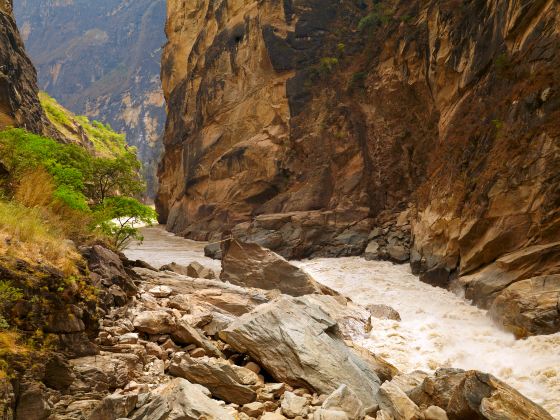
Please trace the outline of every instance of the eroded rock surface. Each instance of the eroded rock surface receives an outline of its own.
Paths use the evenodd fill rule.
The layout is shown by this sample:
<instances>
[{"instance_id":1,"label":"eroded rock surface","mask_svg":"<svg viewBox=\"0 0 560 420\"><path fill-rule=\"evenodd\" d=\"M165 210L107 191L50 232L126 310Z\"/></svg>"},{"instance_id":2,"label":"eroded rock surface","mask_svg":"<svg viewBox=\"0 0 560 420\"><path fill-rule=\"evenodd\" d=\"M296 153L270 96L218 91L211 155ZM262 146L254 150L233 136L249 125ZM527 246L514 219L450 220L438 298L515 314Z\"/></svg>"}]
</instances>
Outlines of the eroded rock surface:
<instances>
[{"instance_id":1,"label":"eroded rock surface","mask_svg":"<svg viewBox=\"0 0 560 420\"><path fill-rule=\"evenodd\" d=\"M169 1L166 48L163 57L163 84L170 111L161 170L158 209L169 230L194 238L218 240L224 230L245 241L256 242L288 258L358 255L404 262L409 259L425 281L448 288L452 279L475 275L483 284L511 271L499 262L518 252L533 252L533 261L515 281L559 273L559 250L551 246L560 236L558 210L560 159L557 124L560 100L560 88L554 75L560 64L558 19L559 5L556 1L514 2L494 0L460 6L453 0L368 5L345 0L337 3L305 0L296 4L267 1L257 3L205 2L203 8L173 0ZM524 334L549 333L551 324L544 319L529 329L509 319L503 324ZM480 305L489 308L498 293L480 295ZM409 210L408 219L398 227L401 211ZM386 234L374 234L376 228L387 229ZM545 310L534 317L549 316Z\"/></svg>"}]
</instances>

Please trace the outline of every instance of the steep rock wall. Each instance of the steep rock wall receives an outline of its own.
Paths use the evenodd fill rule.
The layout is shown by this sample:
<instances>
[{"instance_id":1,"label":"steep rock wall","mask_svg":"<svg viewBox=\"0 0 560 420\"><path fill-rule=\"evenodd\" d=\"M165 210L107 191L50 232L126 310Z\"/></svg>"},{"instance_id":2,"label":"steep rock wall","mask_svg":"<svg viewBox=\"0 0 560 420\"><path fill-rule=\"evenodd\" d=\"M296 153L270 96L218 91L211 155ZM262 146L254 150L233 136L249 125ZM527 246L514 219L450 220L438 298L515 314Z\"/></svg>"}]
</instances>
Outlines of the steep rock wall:
<instances>
[{"instance_id":1,"label":"steep rock wall","mask_svg":"<svg viewBox=\"0 0 560 420\"><path fill-rule=\"evenodd\" d=\"M10 126L17 127L22 127L37 133L42 133L48 130L49 125L44 116L37 94L37 82L35 69L26 54L13 14L12 0L0 0L0 130Z\"/></svg>"},{"instance_id":2,"label":"steep rock wall","mask_svg":"<svg viewBox=\"0 0 560 420\"><path fill-rule=\"evenodd\" d=\"M163 57L162 77L169 108L158 207L170 230L199 239L215 238L217 232L232 230L235 235L262 243L289 257L359 254L366 248L373 227L387 225L400 212L408 208L404 228L412 233L411 263L424 280L441 286L459 286L479 305L491 308L496 317L520 335L559 329L560 256L556 242L560 236L559 86L559 5L553 0L396 1L392 2L241 1L203 2L169 0L167 27L168 42ZM545 303L537 298L505 308L500 293L515 294L514 283L551 274L544 287Z\"/></svg>"}]
</instances>

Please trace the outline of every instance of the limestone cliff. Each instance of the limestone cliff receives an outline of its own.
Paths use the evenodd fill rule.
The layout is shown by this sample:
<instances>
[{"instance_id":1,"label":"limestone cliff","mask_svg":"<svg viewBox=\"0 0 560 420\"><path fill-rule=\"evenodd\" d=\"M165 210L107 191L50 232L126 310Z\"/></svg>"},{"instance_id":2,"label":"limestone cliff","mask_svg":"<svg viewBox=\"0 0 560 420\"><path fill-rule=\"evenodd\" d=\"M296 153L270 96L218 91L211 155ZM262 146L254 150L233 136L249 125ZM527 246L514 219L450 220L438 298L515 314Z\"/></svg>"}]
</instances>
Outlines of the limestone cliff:
<instances>
[{"instance_id":1,"label":"limestone cliff","mask_svg":"<svg viewBox=\"0 0 560 420\"><path fill-rule=\"evenodd\" d=\"M560 253L557 241L560 237L560 111L560 9L554 0L393 1L371 2L303 0L278 2L169 0L162 73L164 92L169 104L164 157L160 170L159 211L170 230L198 239L216 238L216 231L227 231L261 243L291 257L358 254L363 252L377 225L387 232L399 212L408 209L400 223L412 235L411 261L424 280L447 287L453 279L478 304L489 309L519 335L560 330ZM510 288L521 279L530 282L520 289L538 285L536 295L508 306L501 294L520 295Z\"/></svg>"},{"instance_id":2,"label":"limestone cliff","mask_svg":"<svg viewBox=\"0 0 560 420\"><path fill-rule=\"evenodd\" d=\"M155 173L161 150L161 140L165 118L165 109L159 76L161 47L165 40L163 30L165 10L165 0L143 0L139 1L111 0L100 2L57 1L51 0L20 0L15 5L15 14L30 55L38 70L40 87L48 92L74 113L110 124L113 129L126 134L128 143L138 148L138 154L145 167L150 196L155 195Z\"/></svg>"},{"instance_id":3,"label":"limestone cliff","mask_svg":"<svg viewBox=\"0 0 560 420\"><path fill-rule=\"evenodd\" d=\"M35 70L26 54L21 38L14 19L11 0L0 0L0 130L10 126L21 127L37 133L46 132L48 126L37 96L37 83Z\"/></svg>"}]
</instances>

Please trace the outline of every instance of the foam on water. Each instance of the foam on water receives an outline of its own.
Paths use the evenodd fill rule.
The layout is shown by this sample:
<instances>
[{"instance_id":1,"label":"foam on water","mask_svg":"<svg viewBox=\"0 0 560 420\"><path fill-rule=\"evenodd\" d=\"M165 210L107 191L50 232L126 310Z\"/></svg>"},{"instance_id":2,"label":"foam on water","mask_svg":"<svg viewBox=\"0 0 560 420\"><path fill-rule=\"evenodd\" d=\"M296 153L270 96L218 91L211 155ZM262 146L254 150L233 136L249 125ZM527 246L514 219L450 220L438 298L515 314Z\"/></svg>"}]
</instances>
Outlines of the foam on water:
<instances>
[{"instance_id":1,"label":"foam on water","mask_svg":"<svg viewBox=\"0 0 560 420\"><path fill-rule=\"evenodd\" d=\"M440 367L454 367L466 369L476 369L493 374L548 410L555 418L560 419L560 334L517 340L512 335L497 328L484 311L473 306L460 297L443 289L424 284L411 274L408 265L394 265L388 262L368 261L358 257L332 259L321 259L297 263L319 281L346 295L359 304L379 303L391 306L399 312L402 318L401 322L386 320L372 319L373 328L369 337L355 339L362 345L381 355L403 371L421 370L430 371Z\"/></svg>"}]
</instances>

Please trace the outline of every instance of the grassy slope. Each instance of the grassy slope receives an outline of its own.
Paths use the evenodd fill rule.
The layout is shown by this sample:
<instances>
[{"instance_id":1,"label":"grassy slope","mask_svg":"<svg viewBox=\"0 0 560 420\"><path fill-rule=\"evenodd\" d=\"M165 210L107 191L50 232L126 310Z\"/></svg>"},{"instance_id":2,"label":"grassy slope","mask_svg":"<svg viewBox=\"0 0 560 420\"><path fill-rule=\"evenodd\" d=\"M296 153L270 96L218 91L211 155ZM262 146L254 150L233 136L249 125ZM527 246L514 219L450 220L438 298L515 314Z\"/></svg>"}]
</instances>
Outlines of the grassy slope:
<instances>
[{"instance_id":1,"label":"grassy slope","mask_svg":"<svg viewBox=\"0 0 560 420\"><path fill-rule=\"evenodd\" d=\"M73 142L81 145L88 149L92 150L97 156L110 157L114 157L123 153L126 147L126 140L124 134L116 133L109 125L105 125L98 121L91 121L85 116L76 116L62 106L45 92L40 92L39 97L42 105L50 121L55 125L56 129Z\"/></svg>"}]
</instances>

